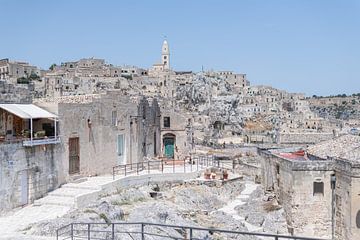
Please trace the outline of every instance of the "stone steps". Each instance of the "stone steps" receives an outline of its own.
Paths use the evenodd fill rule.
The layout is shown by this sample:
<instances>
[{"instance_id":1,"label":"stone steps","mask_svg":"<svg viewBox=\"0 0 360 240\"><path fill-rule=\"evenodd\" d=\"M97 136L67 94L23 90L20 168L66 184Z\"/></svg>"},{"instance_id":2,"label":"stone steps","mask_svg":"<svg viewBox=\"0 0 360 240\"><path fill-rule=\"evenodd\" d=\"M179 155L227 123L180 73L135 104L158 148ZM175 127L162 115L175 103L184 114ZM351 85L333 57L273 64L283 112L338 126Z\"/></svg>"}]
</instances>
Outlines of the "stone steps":
<instances>
[{"instance_id":1,"label":"stone steps","mask_svg":"<svg viewBox=\"0 0 360 240\"><path fill-rule=\"evenodd\" d=\"M63 187L49 193L48 196L52 196L67 197L76 197L76 196L92 192L93 190L86 189L72 188L63 188Z\"/></svg>"},{"instance_id":2,"label":"stone steps","mask_svg":"<svg viewBox=\"0 0 360 240\"><path fill-rule=\"evenodd\" d=\"M62 188L66 189L70 189L87 190L92 190L94 191L102 189L97 185L96 184L92 185L88 184L90 185L84 185L69 183L70 184L63 185Z\"/></svg>"},{"instance_id":3,"label":"stone steps","mask_svg":"<svg viewBox=\"0 0 360 240\"><path fill-rule=\"evenodd\" d=\"M86 194L90 194L97 191L101 190L101 185L108 182L108 178L101 179L89 180L84 181L83 179L77 183L74 182L66 184L61 187L51 192L43 198L34 201L34 206L47 205L55 205L62 206L75 207L77 197Z\"/></svg>"},{"instance_id":4,"label":"stone steps","mask_svg":"<svg viewBox=\"0 0 360 240\"><path fill-rule=\"evenodd\" d=\"M34 205L36 206L45 205L50 205L65 206L74 207L75 205L75 201L74 197L64 196L51 196L51 195L34 201Z\"/></svg>"}]
</instances>

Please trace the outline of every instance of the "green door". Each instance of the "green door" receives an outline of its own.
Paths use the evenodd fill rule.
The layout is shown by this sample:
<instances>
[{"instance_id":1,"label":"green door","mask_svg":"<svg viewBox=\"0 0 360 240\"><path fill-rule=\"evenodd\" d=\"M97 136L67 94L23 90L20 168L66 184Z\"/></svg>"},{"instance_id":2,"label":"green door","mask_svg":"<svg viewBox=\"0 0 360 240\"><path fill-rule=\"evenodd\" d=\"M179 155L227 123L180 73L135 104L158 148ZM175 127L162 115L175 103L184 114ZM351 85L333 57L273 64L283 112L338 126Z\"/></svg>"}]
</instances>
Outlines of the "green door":
<instances>
[{"instance_id":1,"label":"green door","mask_svg":"<svg viewBox=\"0 0 360 240\"><path fill-rule=\"evenodd\" d=\"M174 138L165 138L164 141L165 151L165 155L168 159L169 158L173 159L174 157Z\"/></svg>"}]
</instances>

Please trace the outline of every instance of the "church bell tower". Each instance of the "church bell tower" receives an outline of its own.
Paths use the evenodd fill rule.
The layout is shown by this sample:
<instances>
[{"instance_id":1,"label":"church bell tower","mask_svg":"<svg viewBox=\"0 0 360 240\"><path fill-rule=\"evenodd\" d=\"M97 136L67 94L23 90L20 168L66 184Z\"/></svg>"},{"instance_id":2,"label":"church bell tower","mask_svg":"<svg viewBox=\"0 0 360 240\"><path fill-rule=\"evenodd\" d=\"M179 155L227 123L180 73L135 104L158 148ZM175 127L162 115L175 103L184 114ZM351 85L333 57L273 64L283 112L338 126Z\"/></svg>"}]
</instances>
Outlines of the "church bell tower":
<instances>
[{"instance_id":1,"label":"church bell tower","mask_svg":"<svg viewBox=\"0 0 360 240\"><path fill-rule=\"evenodd\" d=\"M167 40L164 40L162 47L162 63L164 67L164 69L169 70L170 68L170 53L168 44Z\"/></svg>"}]
</instances>

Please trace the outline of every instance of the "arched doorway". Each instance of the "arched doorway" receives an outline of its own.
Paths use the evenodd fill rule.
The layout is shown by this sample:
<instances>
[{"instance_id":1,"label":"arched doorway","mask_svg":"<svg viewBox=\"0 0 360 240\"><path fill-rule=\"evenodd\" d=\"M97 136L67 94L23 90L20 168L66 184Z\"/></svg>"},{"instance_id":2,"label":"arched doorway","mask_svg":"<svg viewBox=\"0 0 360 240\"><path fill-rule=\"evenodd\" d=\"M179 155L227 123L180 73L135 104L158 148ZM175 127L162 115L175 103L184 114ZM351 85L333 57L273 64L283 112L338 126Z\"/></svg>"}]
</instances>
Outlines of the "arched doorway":
<instances>
[{"instance_id":1,"label":"arched doorway","mask_svg":"<svg viewBox=\"0 0 360 240\"><path fill-rule=\"evenodd\" d=\"M168 133L164 135L163 138L164 154L167 158L174 159L174 155L175 143L176 138L174 134Z\"/></svg>"}]
</instances>

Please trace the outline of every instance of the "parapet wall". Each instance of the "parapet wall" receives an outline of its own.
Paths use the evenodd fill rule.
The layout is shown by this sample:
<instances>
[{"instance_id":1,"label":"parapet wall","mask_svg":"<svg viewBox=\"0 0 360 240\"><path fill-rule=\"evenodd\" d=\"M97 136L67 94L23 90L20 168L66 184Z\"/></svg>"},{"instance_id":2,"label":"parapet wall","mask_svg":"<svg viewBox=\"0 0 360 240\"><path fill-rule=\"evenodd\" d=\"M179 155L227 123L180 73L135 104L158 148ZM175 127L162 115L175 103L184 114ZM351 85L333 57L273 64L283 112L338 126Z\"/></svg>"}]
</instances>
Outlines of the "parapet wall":
<instances>
[{"instance_id":1,"label":"parapet wall","mask_svg":"<svg viewBox=\"0 0 360 240\"><path fill-rule=\"evenodd\" d=\"M0 212L24 205L30 203L46 194L47 192L52 190L59 186L62 182L62 173L61 166L59 166L61 154L60 145L45 145L28 148L29 147L23 147L21 142L16 143L6 144L0 144Z\"/></svg>"},{"instance_id":2,"label":"parapet wall","mask_svg":"<svg viewBox=\"0 0 360 240\"><path fill-rule=\"evenodd\" d=\"M333 138L334 137L333 133L280 133L279 136L279 143L282 144L305 144L303 143L310 144L314 144L323 141L329 140Z\"/></svg>"}]
</instances>

